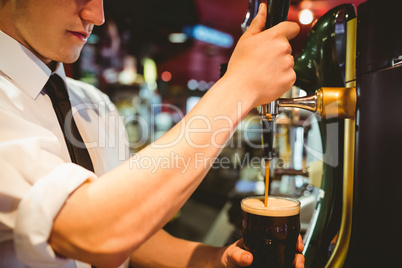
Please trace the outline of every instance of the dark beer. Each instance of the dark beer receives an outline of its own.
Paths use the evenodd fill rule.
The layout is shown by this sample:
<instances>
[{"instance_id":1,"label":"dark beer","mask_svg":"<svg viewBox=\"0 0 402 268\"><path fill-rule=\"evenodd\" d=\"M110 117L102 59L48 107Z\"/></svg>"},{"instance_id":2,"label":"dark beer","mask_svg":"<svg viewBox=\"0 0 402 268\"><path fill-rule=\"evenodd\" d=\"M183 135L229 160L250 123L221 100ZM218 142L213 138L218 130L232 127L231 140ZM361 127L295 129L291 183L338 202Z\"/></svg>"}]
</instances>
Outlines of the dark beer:
<instances>
[{"instance_id":1,"label":"dark beer","mask_svg":"<svg viewBox=\"0 0 402 268\"><path fill-rule=\"evenodd\" d=\"M291 267L295 257L297 240L300 232L300 201L288 198L272 197L268 197L268 206L264 207L264 197L250 197L242 200L241 205L243 215L242 224L242 230L245 249L249 251L253 254L253 264L249 267L258 268L283 268Z\"/></svg>"}]
</instances>

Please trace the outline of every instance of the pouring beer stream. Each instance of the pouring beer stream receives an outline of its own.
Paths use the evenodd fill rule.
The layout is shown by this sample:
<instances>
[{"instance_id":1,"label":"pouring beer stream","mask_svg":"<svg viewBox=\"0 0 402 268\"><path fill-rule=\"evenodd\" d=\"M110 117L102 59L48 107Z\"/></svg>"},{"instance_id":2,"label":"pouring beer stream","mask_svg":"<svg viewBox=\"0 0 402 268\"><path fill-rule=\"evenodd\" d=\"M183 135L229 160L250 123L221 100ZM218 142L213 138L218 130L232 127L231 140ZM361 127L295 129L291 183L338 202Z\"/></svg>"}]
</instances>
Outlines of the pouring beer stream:
<instances>
[{"instance_id":1,"label":"pouring beer stream","mask_svg":"<svg viewBox=\"0 0 402 268\"><path fill-rule=\"evenodd\" d=\"M265 191L264 206L267 207L268 203L268 197L269 187L269 183L270 161L265 161Z\"/></svg>"}]
</instances>

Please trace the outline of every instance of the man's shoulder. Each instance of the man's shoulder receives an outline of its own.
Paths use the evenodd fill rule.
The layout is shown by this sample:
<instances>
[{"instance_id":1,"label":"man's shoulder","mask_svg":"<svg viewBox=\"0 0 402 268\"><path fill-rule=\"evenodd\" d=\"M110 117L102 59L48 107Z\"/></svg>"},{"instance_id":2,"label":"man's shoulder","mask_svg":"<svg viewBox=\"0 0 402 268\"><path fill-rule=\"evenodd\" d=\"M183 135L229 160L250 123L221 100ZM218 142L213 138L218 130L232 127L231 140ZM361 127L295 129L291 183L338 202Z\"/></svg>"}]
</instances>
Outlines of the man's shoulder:
<instances>
[{"instance_id":1,"label":"man's shoulder","mask_svg":"<svg viewBox=\"0 0 402 268\"><path fill-rule=\"evenodd\" d=\"M0 70L0 108L6 108L4 107L14 106L11 104L17 100L18 100L24 96L24 95L21 89L5 74Z\"/></svg>"}]
</instances>

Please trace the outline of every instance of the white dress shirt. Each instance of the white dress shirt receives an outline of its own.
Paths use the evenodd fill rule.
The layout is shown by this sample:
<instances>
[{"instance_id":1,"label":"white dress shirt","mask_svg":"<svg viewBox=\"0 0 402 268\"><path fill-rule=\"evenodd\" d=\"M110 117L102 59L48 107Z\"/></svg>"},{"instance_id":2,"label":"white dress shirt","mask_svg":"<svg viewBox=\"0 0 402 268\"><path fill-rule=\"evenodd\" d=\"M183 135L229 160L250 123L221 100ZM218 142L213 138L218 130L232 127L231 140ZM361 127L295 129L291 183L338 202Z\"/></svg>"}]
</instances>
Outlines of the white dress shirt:
<instances>
[{"instance_id":1,"label":"white dress shirt","mask_svg":"<svg viewBox=\"0 0 402 268\"><path fill-rule=\"evenodd\" d=\"M117 166L128 158L128 142L122 121L116 109L107 96L92 86L66 77L64 72L63 65L59 63L55 72L61 76L66 83L72 105L73 116L93 163L95 174L71 162L65 141L50 99L42 90L51 74L51 70L30 51L11 37L0 31L0 267L76 267L78 262L58 257L47 242L54 219L70 194L85 181L94 179Z\"/></svg>"}]
</instances>

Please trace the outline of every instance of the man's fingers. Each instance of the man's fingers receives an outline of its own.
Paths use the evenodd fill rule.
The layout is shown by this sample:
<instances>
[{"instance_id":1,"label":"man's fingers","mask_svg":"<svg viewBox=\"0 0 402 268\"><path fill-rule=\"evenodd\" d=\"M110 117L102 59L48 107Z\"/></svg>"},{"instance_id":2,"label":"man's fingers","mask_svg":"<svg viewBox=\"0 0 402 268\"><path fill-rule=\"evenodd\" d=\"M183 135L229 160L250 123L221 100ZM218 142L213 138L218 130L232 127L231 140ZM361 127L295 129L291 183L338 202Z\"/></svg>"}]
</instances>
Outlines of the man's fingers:
<instances>
[{"instance_id":1,"label":"man's fingers","mask_svg":"<svg viewBox=\"0 0 402 268\"><path fill-rule=\"evenodd\" d=\"M242 266L247 266L251 265L253 258L252 254L251 253L236 247L231 254L234 261L235 261L236 265Z\"/></svg>"},{"instance_id":2,"label":"man's fingers","mask_svg":"<svg viewBox=\"0 0 402 268\"><path fill-rule=\"evenodd\" d=\"M249 252L243 249L244 245L243 244L243 239L239 239L235 244L230 247L230 251L228 252L229 260L228 258L229 262L230 263L237 267L240 266L242 267L251 265L253 258L252 254Z\"/></svg>"},{"instance_id":3,"label":"man's fingers","mask_svg":"<svg viewBox=\"0 0 402 268\"><path fill-rule=\"evenodd\" d=\"M275 31L279 34L283 35L289 40L290 40L297 36L300 30L300 28L297 23L293 22L285 21L278 24L271 28L271 31Z\"/></svg>"},{"instance_id":4,"label":"man's fingers","mask_svg":"<svg viewBox=\"0 0 402 268\"><path fill-rule=\"evenodd\" d=\"M293 264L295 268L304 268L305 261L305 257L301 254L296 254L295 259Z\"/></svg>"},{"instance_id":5,"label":"man's fingers","mask_svg":"<svg viewBox=\"0 0 402 268\"><path fill-rule=\"evenodd\" d=\"M246 32L243 35L243 37L245 37L257 34L258 33L259 33L265 29L265 25L267 13L267 7L265 3L261 3L259 7L259 10L256 16L255 17L252 21Z\"/></svg>"},{"instance_id":6,"label":"man's fingers","mask_svg":"<svg viewBox=\"0 0 402 268\"><path fill-rule=\"evenodd\" d=\"M304 247L301 235L299 235L297 243L296 250L297 251L295 257L293 264L294 267L297 268L302 268L304 267L305 259L304 255L300 253L303 251Z\"/></svg>"},{"instance_id":7,"label":"man's fingers","mask_svg":"<svg viewBox=\"0 0 402 268\"><path fill-rule=\"evenodd\" d=\"M302 252L304 249L303 241L301 235L299 235L297 243L297 250L298 252Z\"/></svg>"},{"instance_id":8,"label":"man's fingers","mask_svg":"<svg viewBox=\"0 0 402 268\"><path fill-rule=\"evenodd\" d=\"M255 18L254 18L246 32L243 34L242 38L251 36L259 33L265 30L265 26L267 13L267 7L265 3L261 3L257 14ZM283 35L289 40L290 40L297 36L300 30L300 28L297 23L293 22L285 21L273 26L270 30L271 32L274 31L281 35Z\"/></svg>"}]
</instances>

